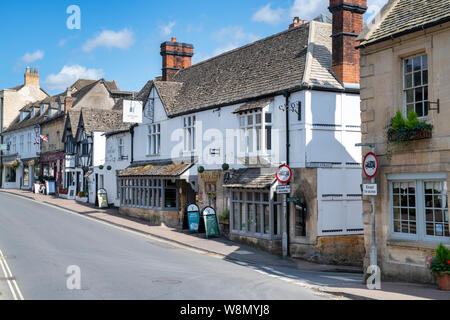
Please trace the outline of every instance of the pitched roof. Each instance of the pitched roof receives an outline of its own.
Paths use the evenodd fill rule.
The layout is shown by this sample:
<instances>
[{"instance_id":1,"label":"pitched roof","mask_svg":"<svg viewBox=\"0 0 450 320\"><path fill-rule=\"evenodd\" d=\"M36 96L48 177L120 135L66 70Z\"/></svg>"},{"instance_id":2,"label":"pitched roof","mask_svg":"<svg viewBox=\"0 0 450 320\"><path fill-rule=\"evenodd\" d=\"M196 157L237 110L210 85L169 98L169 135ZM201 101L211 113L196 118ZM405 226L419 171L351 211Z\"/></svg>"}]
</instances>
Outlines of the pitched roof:
<instances>
[{"instance_id":1,"label":"pitched roof","mask_svg":"<svg viewBox=\"0 0 450 320\"><path fill-rule=\"evenodd\" d=\"M224 188L233 188L256 189L263 189L270 188L273 183L275 183L276 179L275 173L276 169L274 168L252 168L250 169L242 169L236 170L231 173L231 177L224 184Z\"/></svg>"},{"instance_id":2,"label":"pitched roof","mask_svg":"<svg viewBox=\"0 0 450 320\"><path fill-rule=\"evenodd\" d=\"M94 80L82 79L78 79L71 87L72 89L76 91L80 90L82 88L99 81L100 80ZM116 81L104 81L105 83L111 91L115 91L120 90Z\"/></svg>"},{"instance_id":3,"label":"pitched roof","mask_svg":"<svg viewBox=\"0 0 450 320\"><path fill-rule=\"evenodd\" d=\"M114 128L120 127L123 123L123 113L119 111L113 110L101 110L95 109L83 108L81 110L84 128L86 133L89 134L94 131L102 132L106 132Z\"/></svg>"},{"instance_id":4,"label":"pitched roof","mask_svg":"<svg viewBox=\"0 0 450 320\"><path fill-rule=\"evenodd\" d=\"M450 20L450 0L390 0L383 8L375 19L369 25L367 29L363 32L359 38L361 42L361 46L366 46L398 36L403 34L410 33L442 23Z\"/></svg>"},{"instance_id":5,"label":"pitched roof","mask_svg":"<svg viewBox=\"0 0 450 320\"><path fill-rule=\"evenodd\" d=\"M268 99L265 99L253 101L248 103L244 104L236 109L233 113L239 113L247 111L258 110L259 110L265 107L269 104L275 100L272 98Z\"/></svg>"},{"instance_id":6,"label":"pitched roof","mask_svg":"<svg viewBox=\"0 0 450 320\"><path fill-rule=\"evenodd\" d=\"M143 176L166 177L177 177L193 166L193 163L187 162L189 163L175 163L170 162L166 163L162 163L142 165L133 165L123 170L118 175L122 177Z\"/></svg>"},{"instance_id":7,"label":"pitched roof","mask_svg":"<svg viewBox=\"0 0 450 320\"><path fill-rule=\"evenodd\" d=\"M295 90L307 85L323 87L336 90L344 90L343 86L336 79L331 70L331 24L314 21L297 27L290 29L228 52L179 71L171 82L154 81L154 83L170 117L206 109L246 102L255 99L272 96L287 90Z\"/></svg>"},{"instance_id":8,"label":"pitched roof","mask_svg":"<svg viewBox=\"0 0 450 320\"><path fill-rule=\"evenodd\" d=\"M28 114L21 122L20 119L20 114L18 115L7 129L2 132L6 133L18 130L37 125L39 125L48 119L48 112L44 112L43 116L38 114L38 113L32 118L30 118L30 114ZM31 105L30 108L32 107Z\"/></svg>"}]
</instances>

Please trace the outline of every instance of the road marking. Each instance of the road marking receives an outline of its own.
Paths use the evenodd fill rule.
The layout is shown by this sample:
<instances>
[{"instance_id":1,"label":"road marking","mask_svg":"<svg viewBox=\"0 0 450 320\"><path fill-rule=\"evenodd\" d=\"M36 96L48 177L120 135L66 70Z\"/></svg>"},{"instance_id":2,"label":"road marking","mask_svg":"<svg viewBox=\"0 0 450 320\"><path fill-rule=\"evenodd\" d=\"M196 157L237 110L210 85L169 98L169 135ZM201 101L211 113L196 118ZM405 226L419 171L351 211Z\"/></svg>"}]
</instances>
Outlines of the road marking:
<instances>
[{"instance_id":1,"label":"road marking","mask_svg":"<svg viewBox=\"0 0 450 320\"><path fill-rule=\"evenodd\" d=\"M4 275L7 280L8 285L13 296L14 300L24 300L24 298L14 277L7 263L6 259L1 250L0 251L0 256L3 257L0 261L0 265L2 269Z\"/></svg>"}]
</instances>

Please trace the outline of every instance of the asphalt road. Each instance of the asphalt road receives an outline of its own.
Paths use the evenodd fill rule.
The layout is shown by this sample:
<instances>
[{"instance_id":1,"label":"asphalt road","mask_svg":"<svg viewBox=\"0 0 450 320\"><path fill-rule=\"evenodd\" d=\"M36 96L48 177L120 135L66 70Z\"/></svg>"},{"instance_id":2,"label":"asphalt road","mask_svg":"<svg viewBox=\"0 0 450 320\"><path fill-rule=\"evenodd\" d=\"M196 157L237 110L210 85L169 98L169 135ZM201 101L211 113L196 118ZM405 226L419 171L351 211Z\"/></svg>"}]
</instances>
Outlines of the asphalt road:
<instances>
[{"instance_id":1,"label":"asphalt road","mask_svg":"<svg viewBox=\"0 0 450 320\"><path fill-rule=\"evenodd\" d=\"M206 299L232 300L275 299L326 299L330 298L292 282L292 279L296 279L320 277L329 281L341 281L341 274L323 274L319 275L289 271L284 280L284 273L276 270L273 276L250 267L193 251L145 236L124 230L75 214L16 196L0 193L0 249L5 257L0 265L0 299L13 299L12 287L16 298L21 298L13 279L25 300L37 300L55 299L59 300L146 299L185 299L189 300ZM67 272L70 265L80 269L81 289L70 290L67 285L68 279L73 286L77 284L75 276L68 276Z\"/></svg>"}]
</instances>

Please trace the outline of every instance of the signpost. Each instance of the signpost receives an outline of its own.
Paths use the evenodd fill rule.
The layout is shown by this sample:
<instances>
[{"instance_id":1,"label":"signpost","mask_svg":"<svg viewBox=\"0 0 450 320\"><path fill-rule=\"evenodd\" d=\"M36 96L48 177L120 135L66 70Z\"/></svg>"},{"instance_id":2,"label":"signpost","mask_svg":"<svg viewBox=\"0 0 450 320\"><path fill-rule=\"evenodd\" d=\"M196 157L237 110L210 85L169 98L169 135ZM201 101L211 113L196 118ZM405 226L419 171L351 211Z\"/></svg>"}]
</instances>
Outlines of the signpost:
<instances>
[{"instance_id":1,"label":"signpost","mask_svg":"<svg viewBox=\"0 0 450 320\"><path fill-rule=\"evenodd\" d=\"M371 267L377 267L377 251L376 238L375 201L375 197L377 194L377 186L375 183L375 177L378 173L379 165L378 159L375 153L375 143L361 143L356 145L360 147L371 147L371 151L364 157L363 164L363 170L366 177L371 179L371 184L363 185L363 195L371 195L372 217L372 240L370 258L370 263Z\"/></svg>"},{"instance_id":2,"label":"signpost","mask_svg":"<svg viewBox=\"0 0 450 320\"><path fill-rule=\"evenodd\" d=\"M291 193L291 188L288 183L292 180L292 172L291 168L287 165L281 165L278 169L276 173L276 178L281 185L277 186L277 191L276 189L277 194L283 194L283 220L282 246L283 258L286 258L288 254L288 241L287 218L287 195Z\"/></svg>"},{"instance_id":3,"label":"signpost","mask_svg":"<svg viewBox=\"0 0 450 320\"><path fill-rule=\"evenodd\" d=\"M187 207L187 217L188 219L189 231L194 232L198 232L199 228L200 218L200 210L198 206L194 204L192 204Z\"/></svg>"},{"instance_id":4,"label":"signpost","mask_svg":"<svg viewBox=\"0 0 450 320\"><path fill-rule=\"evenodd\" d=\"M207 238L213 236L218 236L220 235L219 230L217 219L217 217L215 209L211 207L205 207L202 213L205 225L206 235Z\"/></svg>"}]
</instances>

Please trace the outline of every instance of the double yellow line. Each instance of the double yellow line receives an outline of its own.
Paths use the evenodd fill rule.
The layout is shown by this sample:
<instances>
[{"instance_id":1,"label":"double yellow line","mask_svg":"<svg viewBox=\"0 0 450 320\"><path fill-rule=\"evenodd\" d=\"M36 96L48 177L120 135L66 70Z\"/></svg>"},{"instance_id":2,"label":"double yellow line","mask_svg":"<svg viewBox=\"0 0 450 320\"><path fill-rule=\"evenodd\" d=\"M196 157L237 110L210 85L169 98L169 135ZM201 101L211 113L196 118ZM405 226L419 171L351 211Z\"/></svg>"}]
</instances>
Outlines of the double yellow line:
<instances>
[{"instance_id":1,"label":"double yellow line","mask_svg":"<svg viewBox=\"0 0 450 320\"><path fill-rule=\"evenodd\" d=\"M8 265L5 257L2 251L0 249L0 266L2 270L10 290L13 296L14 300L24 300L24 298L20 290L16 281L13 277L13 275Z\"/></svg>"}]
</instances>

